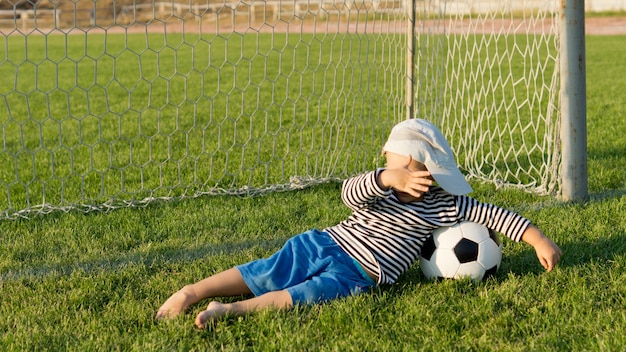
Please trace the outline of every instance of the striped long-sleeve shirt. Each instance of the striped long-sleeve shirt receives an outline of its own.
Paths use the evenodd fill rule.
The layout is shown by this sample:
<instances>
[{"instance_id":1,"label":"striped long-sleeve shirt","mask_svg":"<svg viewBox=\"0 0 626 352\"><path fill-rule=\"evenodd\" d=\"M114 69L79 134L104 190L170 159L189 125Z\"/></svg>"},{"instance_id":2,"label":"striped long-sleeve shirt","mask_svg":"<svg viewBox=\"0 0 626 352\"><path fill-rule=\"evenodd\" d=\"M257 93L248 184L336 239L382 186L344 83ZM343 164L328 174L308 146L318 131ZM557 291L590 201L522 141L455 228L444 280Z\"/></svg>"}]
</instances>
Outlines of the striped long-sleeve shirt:
<instances>
[{"instance_id":1,"label":"striped long-sleeve shirt","mask_svg":"<svg viewBox=\"0 0 626 352\"><path fill-rule=\"evenodd\" d=\"M393 283L418 259L424 241L431 235L433 230L440 227L451 226L464 220L479 223L506 236L514 241L520 241L523 233L530 224L529 220L515 213L487 203L480 202L468 196L454 196L433 185L421 201L406 203L400 202L391 190L384 190L377 185L376 178L383 168L348 179L344 181L341 194L343 202L352 210L352 215L340 223L324 230L351 256L365 268L379 277L378 284Z\"/></svg>"}]
</instances>

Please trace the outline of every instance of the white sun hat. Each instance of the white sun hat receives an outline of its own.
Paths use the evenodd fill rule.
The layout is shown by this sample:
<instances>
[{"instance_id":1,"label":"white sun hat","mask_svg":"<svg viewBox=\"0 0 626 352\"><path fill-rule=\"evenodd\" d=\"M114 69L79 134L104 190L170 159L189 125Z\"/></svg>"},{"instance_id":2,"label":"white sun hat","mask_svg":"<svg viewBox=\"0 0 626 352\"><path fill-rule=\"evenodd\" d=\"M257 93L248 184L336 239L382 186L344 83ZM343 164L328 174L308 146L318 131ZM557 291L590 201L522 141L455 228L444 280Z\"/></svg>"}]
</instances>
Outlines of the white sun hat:
<instances>
[{"instance_id":1,"label":"white sun hat","mask_svg":"<svg viewBox=\"0 0 626 352\"><path fill-rule=\"evenodd\" d=\"M383 152L390 152L401 155L407 156L411 155L413 159L424 164L436 182L447 192L456 195L462 195L472 192L472 189L458 168L451 148L443 135L438 128L428 121L423 119L408 119L394 126L386 143L383 148Z\"/></svg>"}]
</instances>

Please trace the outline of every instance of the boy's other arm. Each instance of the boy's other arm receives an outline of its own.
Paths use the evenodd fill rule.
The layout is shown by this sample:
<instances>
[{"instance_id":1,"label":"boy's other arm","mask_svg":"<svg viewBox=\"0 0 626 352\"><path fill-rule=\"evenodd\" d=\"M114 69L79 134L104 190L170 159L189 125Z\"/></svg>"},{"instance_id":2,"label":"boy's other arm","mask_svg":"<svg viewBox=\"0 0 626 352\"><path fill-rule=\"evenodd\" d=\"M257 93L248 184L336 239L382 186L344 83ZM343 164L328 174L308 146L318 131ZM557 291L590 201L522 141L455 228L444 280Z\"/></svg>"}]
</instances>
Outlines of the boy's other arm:
<instances>
[{"instance_id":1,"label":"boy's other arm","mask_svg":"<svg viewBox=\"0 0 626 352\"><path fill-rule=\"evenodd\" d=\"M561 249L551 240L544 235L537 227L530 225L524 232L521 240L531 245L535 250L538 258L541 264L547 271L551 271L559 261L562 255Z\"/></svg>"}]
</instances>

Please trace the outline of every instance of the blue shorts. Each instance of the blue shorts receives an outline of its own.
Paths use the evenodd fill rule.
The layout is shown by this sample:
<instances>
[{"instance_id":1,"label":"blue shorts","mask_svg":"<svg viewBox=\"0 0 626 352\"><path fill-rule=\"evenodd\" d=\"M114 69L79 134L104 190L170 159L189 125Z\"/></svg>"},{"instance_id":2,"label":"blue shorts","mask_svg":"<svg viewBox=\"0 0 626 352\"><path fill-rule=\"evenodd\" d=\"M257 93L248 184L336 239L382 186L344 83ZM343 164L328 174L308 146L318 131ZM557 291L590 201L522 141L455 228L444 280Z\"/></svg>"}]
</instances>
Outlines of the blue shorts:
<instances>
[{"instance_id":1,"label":"blue shorts","mask_svg":"<svg viewBox=\"0 0 626 352\"><path fill-rule=\"evenodd\" d=\"M245 282L256 297L268 292L286 289L291 296L293 304L311 304L361 293L376 284L355 261L325 232L317 230L312 230L290 238L280 250L268 258L256 260L236 267L242 275Z\"/></svg>"}]
</instances>

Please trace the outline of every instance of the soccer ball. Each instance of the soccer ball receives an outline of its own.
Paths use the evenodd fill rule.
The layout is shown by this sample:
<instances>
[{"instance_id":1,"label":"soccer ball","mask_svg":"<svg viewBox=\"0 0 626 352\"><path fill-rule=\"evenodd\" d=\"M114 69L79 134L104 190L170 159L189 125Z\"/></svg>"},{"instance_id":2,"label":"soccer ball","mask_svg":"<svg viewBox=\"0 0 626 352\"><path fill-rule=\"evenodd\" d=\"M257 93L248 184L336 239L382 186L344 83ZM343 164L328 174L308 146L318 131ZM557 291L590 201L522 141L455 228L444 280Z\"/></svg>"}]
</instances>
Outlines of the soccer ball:
<instances>
[{"instance_id":1,"label":"soccer ball","mask_svg":"<svg viewBox=\"0 0 626 352\"><path fill-rule=\"evenodd\" d=\"M443 227L435 230L422 247L420 262L422 271L428 279L457 278L469 277L476 281L481 281L495 274L501 262L502 255L500 242L495 232L477 223L465 221L450 227Z\"/></svg>"}]
</instances>

